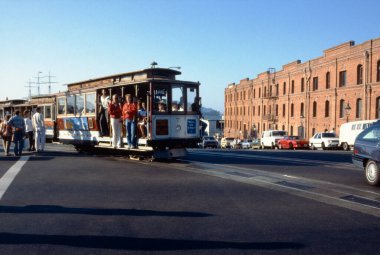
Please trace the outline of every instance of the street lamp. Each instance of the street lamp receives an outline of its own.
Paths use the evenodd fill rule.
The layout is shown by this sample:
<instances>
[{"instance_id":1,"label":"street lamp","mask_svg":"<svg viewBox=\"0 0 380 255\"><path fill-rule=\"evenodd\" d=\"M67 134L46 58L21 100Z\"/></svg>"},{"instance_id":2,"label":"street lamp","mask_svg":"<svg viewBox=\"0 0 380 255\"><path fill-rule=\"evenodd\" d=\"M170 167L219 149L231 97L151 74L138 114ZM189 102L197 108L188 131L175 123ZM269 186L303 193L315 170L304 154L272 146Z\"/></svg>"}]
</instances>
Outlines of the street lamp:
<instances>
[{"instance_id":1,"label":"street lamp","mask_svg":"<svg viewBox=\"0 0 380 255\"><path fill-rule=\"evenodd\" d=\"M348 104L350 103L347 103L344 109L346 114L346 119L347 117L346 122L350 121L349 120L349 117L351 109L350 105Z\"/></svg>"}]
</instances>

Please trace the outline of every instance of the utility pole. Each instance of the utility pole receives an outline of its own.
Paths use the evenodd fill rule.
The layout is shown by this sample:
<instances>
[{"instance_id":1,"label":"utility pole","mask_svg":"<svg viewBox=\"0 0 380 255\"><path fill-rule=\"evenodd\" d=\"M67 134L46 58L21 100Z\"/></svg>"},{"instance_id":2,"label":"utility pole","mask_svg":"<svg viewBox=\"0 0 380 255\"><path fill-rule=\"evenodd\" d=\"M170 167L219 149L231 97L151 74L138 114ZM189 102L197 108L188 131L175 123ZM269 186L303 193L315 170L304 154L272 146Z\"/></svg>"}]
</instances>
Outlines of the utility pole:
<instances>
[{"instance_id":1,"label":"utility pole","mask_svg":"<svg viewBox=\"0 0 380 255\"><path fill-rule=\"evenodd\" d=\"M37 87L35 86L30 85L33 83L30 81L30 78L28 82L25 83L28 83L28 86L24 86L29 88L28 100L29 99L30 101L31 97L31 88L33 87Z\"/></svg>"},{"instance_id":2,"label":"utility pole","mask_svg":"<svg viewBox=\"0 0 380 255\"><path fill-rule=\"evenodd\" d=\"M39 71L37 77L33 77L38 80L36 81L38 82L32 84L37 84L38 94L39 96L40 94L40 85L43 84L49 84L48 87L49 94L51 94L51 87L52 83L58 83L53 81L52 82L51 78L55 78L55 76L51 76L50 71L48 76L41 76L39 75L43 72ZM41 82L41 78L42 79L44 78L48 78L48 82Z\"/></svg>"}]
</instances>

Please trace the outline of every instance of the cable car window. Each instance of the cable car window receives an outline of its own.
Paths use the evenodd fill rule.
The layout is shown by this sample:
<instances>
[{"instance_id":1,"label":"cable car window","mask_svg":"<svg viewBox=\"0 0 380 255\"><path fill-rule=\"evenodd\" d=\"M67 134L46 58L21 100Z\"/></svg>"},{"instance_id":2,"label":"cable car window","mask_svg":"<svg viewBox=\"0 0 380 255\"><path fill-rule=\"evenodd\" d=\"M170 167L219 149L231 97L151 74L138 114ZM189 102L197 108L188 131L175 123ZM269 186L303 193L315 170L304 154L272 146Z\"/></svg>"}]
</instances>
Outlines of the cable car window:
<instances>
[{"instance_id":1,"label":"cable car window","mask_svg":"<svg viewBox=\"0 0 380 255\"><path fill-rule=\"evenodd\" d=\"M95 93L90 93L92 94L86 94L86 113L88 114L95 113Z\"/></svg>"},{"instance_id":2,"label":"cable car window","mask_svg":"<svg viewBox=\"0 0 380 255\"><path fill-rule=\"evenodd\" d=\"M84 115L84 96L82 95L76 95L76 114L82 115L83 113Z\"/></svg>"},{"instance_id":3,"label":"cable car window","mask_svg":"<svg viewBox=\"0 0 380 255\"><path fill-rule=\"evenodd\" d=\"M154 95L153 99L154 105L154 110L157 112L167 112L168 108L168 89L166 88L160 87L156 87L154 90Z\"/></svg>"},{"instance_id":4,"label":"cable car window","mask_svg":"<svg viewBox=\"0 0 380 255\"><path fill-rule=\"evenodd\" d=\"M45 118L51 118L52 116L51 106L45 106Z\"/></svg>"},{"instance_id":5,"label":"cable car window","mask_svg":"<svg viewBox=\"0 0 380 255\"><path fill-rule=\"evenodd\" d=\"M172 88L172 108L171 108L173 112L180 111L184 111L184 90L183 86L179 85L173 85Z\"/></svg>"},{"instance_id":6,"label":"cable car window","mask_svg":"<svg viewBox=\"0 0 380 255\"><path fill-rule=\"evenodd\" d=\"M190 112L197 112L199 109L199 102L197 102L197 89L195 88L190 88L192 87L188 88L187 89L187 111Z\"/></svg>"},{"instance_id":7,"label":"cable car window","mask_svg":"<svg viewBox=\"0 0 380 255\"><path fill-rule=\"evenodd\" d=\"M66 101L65 103L65 98L59 98L58 101L58 114L66 114L65 105Z\"/></svg>"},{"instance_id":8,"label":"cable car window","mask_svg":"<svg viewBox=\"0 0 380 255\"><path fill-rule=\"evenodd\" d=\"M70 95L68 96L67 97L67 114L74 114L75 112L75 97L74 95Z\"/></svg>"}]
</instances>

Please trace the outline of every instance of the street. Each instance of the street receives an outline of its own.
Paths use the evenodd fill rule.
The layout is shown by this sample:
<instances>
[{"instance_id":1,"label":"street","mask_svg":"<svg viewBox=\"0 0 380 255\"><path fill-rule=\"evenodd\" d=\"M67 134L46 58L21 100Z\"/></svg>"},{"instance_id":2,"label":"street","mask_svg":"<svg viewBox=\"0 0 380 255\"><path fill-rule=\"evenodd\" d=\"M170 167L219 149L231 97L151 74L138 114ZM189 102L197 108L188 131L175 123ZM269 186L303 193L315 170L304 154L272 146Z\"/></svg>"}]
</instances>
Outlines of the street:
<instances>
[{"instance_id":1,"label":"street","mask_svg":"<svg viewBox=\"0 0 380 255\"><path fill-rule=\"evenodd\" d=\"M0 156L0 189L3 193L0 202L0 248L3 254L258 254L379 254L380 216L380 189L366 185L362 171L352 166L350 152L334 151L224 150L214 149L208 150L190 149L188 157L173 161L136 161L120 156L79 153L69 146L49 144L46 152L38 154L26 153L22 158Z\"/></svg>"}]
</instances>

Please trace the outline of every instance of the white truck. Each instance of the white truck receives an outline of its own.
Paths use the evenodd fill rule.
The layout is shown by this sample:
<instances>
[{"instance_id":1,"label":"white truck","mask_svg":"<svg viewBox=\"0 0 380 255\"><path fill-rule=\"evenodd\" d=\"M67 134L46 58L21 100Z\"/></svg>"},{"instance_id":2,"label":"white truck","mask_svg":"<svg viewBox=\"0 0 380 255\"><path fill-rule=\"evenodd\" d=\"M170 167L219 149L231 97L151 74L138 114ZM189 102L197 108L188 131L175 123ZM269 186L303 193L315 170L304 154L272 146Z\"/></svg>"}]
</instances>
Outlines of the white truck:
<instances>
[{"instance_id":1,"label":"white truck","mask_svg":"<svg viewBox=\"0 0 380 255\"><path fill-rule=\"evenodd\" d=\"M378 120L374 119L376 120L366 120L350 122L345 123L341 125L339 135L339 145L345 150L349 150L353 147L356 137L365 129L372 125L372 123Z\"/></svg>"},{"instance_id":2,"label":"white truck","mask_svg":"<svg viewBox=\"0 0 380 255\"><path fill-rule=\"evenodd\" d=\"M268 147L272 148L273 149L277 147L278 145L278 141L282 139L286 136L287 136L287 132L282 130L269 130L263 132L261 140L261 147L264 149Z\"/></svg>"}]
</instances>

